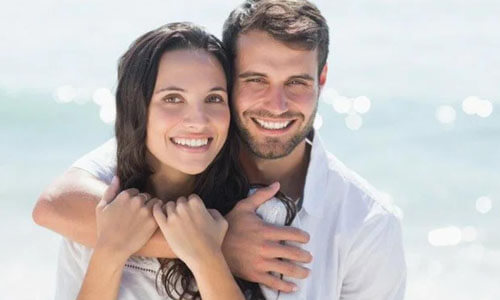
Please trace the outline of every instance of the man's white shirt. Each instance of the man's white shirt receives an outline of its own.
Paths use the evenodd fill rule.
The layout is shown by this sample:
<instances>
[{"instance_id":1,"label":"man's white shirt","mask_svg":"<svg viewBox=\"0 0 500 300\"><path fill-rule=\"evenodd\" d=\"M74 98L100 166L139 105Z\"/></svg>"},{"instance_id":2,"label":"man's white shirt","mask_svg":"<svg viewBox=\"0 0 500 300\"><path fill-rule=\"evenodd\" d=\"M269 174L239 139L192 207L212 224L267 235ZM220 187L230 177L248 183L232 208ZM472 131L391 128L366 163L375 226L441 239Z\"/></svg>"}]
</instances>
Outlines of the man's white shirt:
<instances>
[{"instance_id":1,"label":"man's white shirt","mask_svg":"<svg viewBox=\"0 0 500 300\"><path fill-rule=\"evenodd\" d=\"M278 293L264 287L262 289L267 299L306 299L399 300L404 298L406 278L406 266L404 256L400 221L392 212L391 208L381 203L379 193L357 174L350 170L334 156L325 150L320 138L316 133L312 143L311 155L305 183L302 208L298 213L291 226L299 228L309 233L310 241L301 247L312 254L313 262L304 265L311 270L309 277L300 280L285 278L297 284L299 288L294 294ZM60 254L56 295L76 295L83 279L92 250L63 238ZM114 175L116 168L116 141L112 139L75 162L73 166L87 171L108 184ZM133 274L122 279L119 299L141 299L145 296L150 296L154 299L162 297L153 297L151 288L154 283L150 276L144 276L139 269L128 267L134 270ZM152 259L138 258L133 263L140 267L141 263L149 264L149 268L155 268ZM70 299L62 296L56 299Z\"/></svg>"}]
</instances>

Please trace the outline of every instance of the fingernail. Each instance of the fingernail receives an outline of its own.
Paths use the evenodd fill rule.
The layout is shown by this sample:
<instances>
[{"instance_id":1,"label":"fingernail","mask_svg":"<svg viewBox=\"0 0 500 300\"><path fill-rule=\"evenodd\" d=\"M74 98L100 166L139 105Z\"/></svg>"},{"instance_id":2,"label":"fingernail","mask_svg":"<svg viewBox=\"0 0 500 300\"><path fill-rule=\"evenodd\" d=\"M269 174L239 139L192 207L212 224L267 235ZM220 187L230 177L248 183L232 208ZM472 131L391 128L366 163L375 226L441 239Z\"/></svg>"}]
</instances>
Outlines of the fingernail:
<instances>
[{"instance_id":1,"label":"fingernail","mask_svg":"<svg viewBox=\"0 0 500 300\"><path fill-rule=\"evenodd\" d=\"M298 290L298 286L294 285L292 288L293 293L294 292L297 292Z\"/></svg>"},{"instance_id":2,"label":"fingernail","mask_svg":"<svg viewBox=\"0 0 500 300\"><path fill-rule=\"evenodd\" d=\"M273 183L269 186L273 188L274 188L278 186L279 184L279 182L277 181Z\"/></svg>"}]
</instances>

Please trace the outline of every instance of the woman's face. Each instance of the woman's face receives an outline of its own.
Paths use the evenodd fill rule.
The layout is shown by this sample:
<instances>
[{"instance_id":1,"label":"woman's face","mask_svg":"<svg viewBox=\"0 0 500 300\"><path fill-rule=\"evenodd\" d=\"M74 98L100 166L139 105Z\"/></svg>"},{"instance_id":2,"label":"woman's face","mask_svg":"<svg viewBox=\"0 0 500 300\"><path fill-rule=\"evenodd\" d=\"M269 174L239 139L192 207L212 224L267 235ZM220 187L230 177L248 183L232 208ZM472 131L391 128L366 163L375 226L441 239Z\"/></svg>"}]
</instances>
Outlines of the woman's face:
<instances>
[{"instance_id":1,"label":"woman's face","mask_svg":"<svg viewBox=\"0 0 500 300\"><path fill-rule=\"evenodd\" d=\"M148 159L156 173L161 172L171 174L176 171L185 174L194 175L203 172L214 159L223 146L227 136L230 122L230 113L228 104L227 85L224 71L217 58L203 50L175 50L164 53L159 63L158 73L148 112L146 145L148 150Z\"/></svg>"}]
</instances>

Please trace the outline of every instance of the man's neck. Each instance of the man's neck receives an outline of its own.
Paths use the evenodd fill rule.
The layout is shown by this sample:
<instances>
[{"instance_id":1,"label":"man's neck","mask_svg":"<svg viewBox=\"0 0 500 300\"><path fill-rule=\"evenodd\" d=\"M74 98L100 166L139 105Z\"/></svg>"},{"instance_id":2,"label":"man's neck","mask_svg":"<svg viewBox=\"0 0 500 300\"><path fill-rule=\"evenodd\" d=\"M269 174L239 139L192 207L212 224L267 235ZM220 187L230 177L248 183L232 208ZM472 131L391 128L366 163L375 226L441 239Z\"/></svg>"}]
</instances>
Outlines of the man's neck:
<instances>
[{"instance_id":1,"label":"man's neck","mask_svg":"<svg viewBox=\"0 0 500 300\"><path fill-rule=\"evenodd\" d=\"M302 196L310 154L310 148L304 139L288 156L276 159L265 159L257 157L247 149L245 145L241 145L241 152L240 159L241 163L250 183L255 183L270 184L276 181L280 182L282 192L293 199L296 199Z\"/></svg>"}]
</instances>

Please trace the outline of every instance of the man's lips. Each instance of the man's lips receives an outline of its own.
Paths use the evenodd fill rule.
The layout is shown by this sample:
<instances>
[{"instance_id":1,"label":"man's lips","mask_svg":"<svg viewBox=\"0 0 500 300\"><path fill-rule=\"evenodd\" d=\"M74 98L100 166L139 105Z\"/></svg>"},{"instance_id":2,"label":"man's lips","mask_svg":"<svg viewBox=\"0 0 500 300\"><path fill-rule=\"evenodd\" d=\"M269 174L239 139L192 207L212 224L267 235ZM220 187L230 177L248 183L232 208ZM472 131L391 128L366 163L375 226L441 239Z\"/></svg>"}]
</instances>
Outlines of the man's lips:
<instances>
[{"instance_id":1,"label":"man's lips","mask_svg":"<svg viewBox=\"0 0 500 300\"><path fill-rule=\"evenodd\" d=\"M281 134L285 133L296 123L296 119L268 119L255 117L251 117L251 119L256 126L258 128L262 131L268 133L277 134Z\"/></svg>"}]
</instances>

